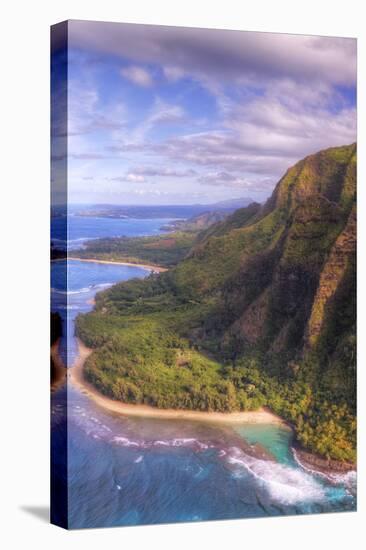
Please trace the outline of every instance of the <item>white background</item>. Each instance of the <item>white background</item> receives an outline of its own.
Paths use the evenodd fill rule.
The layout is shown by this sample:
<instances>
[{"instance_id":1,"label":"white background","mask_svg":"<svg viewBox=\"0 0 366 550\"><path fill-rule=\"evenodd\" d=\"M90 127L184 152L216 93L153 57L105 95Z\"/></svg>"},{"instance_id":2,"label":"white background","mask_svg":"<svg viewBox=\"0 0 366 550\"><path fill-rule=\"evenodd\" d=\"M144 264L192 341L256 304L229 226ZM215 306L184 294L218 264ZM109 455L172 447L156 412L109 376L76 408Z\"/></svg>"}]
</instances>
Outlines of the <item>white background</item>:
<instances>
[{"instance_id":1,"label":"white background","mask_svg":"<svg viewBox=\"0 0 366 550\"><path fill-rule=\"evenodd\" d=\"M366 58L365 50L366 32L361 0L291 0L246 1L153 0L125 2L105 0L14 1L2 4L0 86L2 114L0 118L1 154L1 253L0 320L1 324L0 375L1 430L0 536L5 549L35 547L41 549L108 548L210 549L236 547L240 548L321 549L360 549L362 528L365 532L365 477L361 470L365 467L363 415L364 402L360 399L359 460L359 512L345 514L145 527L105 529L68 532L49 525L46 518L49 495L49 349L49 255L49 25L70 18L194 26L358 37L359 63L359 242L365 243L365 135L366 107L365 76ZM359 306L359 394L365 391L365 345L360 328L365 325L363 308ZM359 303L365 305L363 254L359 245Z\"/></svg>"}]
</instances>

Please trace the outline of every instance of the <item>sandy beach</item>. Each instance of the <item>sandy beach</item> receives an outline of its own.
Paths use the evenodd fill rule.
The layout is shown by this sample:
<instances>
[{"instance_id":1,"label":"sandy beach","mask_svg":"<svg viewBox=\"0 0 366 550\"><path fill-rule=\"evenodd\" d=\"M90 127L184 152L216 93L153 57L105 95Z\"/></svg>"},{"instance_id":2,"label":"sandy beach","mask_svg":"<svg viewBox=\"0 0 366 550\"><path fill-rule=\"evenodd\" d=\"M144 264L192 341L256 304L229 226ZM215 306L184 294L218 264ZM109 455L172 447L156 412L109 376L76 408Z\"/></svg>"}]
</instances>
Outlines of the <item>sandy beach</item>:
<instances>
[{"instance_id":1,"label":"sandy beach","mask_svg":"<svg viewBox=\"0 0 366 550\"><path fill-rule=\"evenodd\" d=\"M68 378L71 383L95 402L99 406L109 411L123 415L155 418L180 419L212 422L233 423L248 423L277 424L286 425L284 421L266 408L262 408L256 411L236 412L230 413L167 409L161 409L145 405L141 405L129 404L116 401L103 395L84 379L83 374L83 366L86 359L93 351L85 346L80 340L78 340L79 350L79 356L74 366L68 371Z\"/></svg>"},{"instance_id":2,"label":"sandy beach","mask_svg":"<svg viewBox=\"0 0 366 550\"><path fill-rule=\"evenodd\" d=\"M68 260L73 260L83 262L104 264L121 265L133 267L138 267L159 273L163 272L168 271L168 269L160 266L145 264L128 262L118 261L104 260L74 257L72 256L68 256ZM59 261L58 259L53 261Z\"/></svg>"}]
</instances>

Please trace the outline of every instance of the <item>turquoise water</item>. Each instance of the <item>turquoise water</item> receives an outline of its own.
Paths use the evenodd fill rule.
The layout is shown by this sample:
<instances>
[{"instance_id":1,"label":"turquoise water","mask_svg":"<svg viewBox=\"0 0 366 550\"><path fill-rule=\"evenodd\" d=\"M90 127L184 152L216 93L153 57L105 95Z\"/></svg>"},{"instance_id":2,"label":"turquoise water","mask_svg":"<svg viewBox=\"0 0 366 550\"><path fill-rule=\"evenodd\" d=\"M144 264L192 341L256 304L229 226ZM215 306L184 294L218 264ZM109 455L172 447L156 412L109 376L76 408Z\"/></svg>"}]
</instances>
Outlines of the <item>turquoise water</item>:
<instances>
[{"instance_id":1,"label":"turquoise water","mask_svg":"<svg viewBox=\"0 0 366 550\"><path fill-rule=\"evenodd\" d=\"M250 444L259 444L269 451L276 460L282 463L292 465L294 464L294 460L290 445L292 437L292 433L290 429L279 425L278 426L263 424L249 424L235 427L235 431Z\"/></svg>"},{"instance_id":2,"label":"turquoise water","mask_svg":"<svg viewBox=\"0 0 366 550\"><path fill-rule=\"evenodd\" d=\"M70 528L77 528L257 517L354 510L356 506L356 476L354 472L344 475L326 477L304 470L294 459L291 449L291 432L283 426L257 424L227 425L179 420L136 418L113 414L101 409L84 394L69 384L68 389L62 388L52 396L52 455L56 465L52 474L57 483L62 475L68 477L68 523ZM116 282L134 277L145 277L148 271L135 267L70 261L52 263L52 309L59 311L63 320L65 337L61 343L61 352L70 369L74 363L78 353L74 332L76 314L88 311L93 307L91 301L96 293ZM64 516L57 498L53 500L53 516L55 520ZM65 270L68 275L67 289L64 282Z\"/></svg>"}]
</instances>

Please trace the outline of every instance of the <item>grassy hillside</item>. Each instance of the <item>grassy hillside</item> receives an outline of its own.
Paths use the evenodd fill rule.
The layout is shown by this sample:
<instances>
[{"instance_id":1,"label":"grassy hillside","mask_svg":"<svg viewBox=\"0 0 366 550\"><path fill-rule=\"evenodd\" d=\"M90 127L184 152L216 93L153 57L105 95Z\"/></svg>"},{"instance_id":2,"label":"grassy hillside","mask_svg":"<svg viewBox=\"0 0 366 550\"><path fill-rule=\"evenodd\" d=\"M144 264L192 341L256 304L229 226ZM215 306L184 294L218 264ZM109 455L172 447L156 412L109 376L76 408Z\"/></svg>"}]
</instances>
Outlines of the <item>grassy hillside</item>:
<instances>
[{"instance_id":1,"label":"grassy hillside","mask_svg":"<svg viewBox=\"0 0 366 550\"><path fill-rule=\"evenodd\" d=\"M167 273L151 276L145 280L127 281L97 295L95 312L77 318L77 332L86 344L96 349L86 362L86 375L100 390L116 399L165 407L193 408L228 411L253 409L266 404L293 424L298 441L302 446L322 456L343 461L355 461L355 339L356 145L327 149L304 159L287 171L264 206L250 205L200 233L183 260Z\"/></svg>"}]
</instances>

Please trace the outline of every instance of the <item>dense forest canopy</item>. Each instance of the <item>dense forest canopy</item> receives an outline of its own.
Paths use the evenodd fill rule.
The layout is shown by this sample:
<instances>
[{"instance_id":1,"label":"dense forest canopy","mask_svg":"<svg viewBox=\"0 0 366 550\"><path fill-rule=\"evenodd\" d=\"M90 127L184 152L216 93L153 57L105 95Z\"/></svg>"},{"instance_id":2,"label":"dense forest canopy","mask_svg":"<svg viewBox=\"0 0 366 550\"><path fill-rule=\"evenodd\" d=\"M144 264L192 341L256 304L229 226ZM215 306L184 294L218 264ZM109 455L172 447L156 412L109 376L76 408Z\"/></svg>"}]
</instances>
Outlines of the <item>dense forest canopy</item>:
<instances>
[{"instance_id":1,"label":"dense forest canopy","mask_svg":"<svg viewBox=\"0 0 366 550\"><path fill-rule=\"evenodd\" d=\"M126 237L95 239L86 242L84 249L78 250L77 255L82 258L95 259L111 261L121 261L138 264L147 263L154 266L171 267L175 265L185 257L191 249L195 241L197 232L187 232L177 231L164 235L141 237Z\"/></svg>"}]
</instances>

